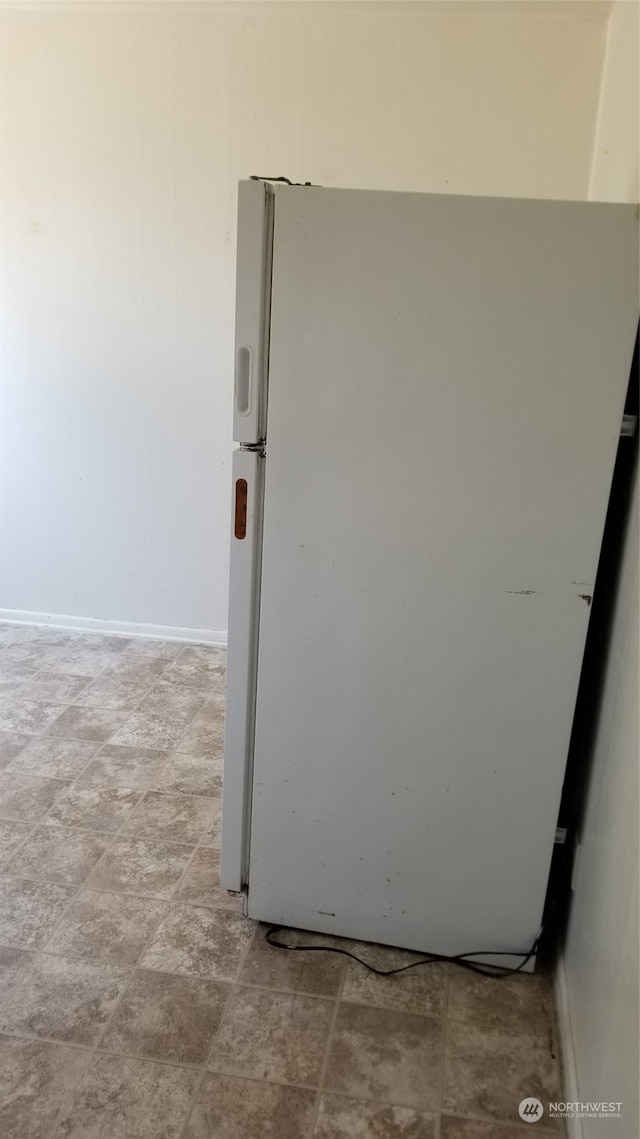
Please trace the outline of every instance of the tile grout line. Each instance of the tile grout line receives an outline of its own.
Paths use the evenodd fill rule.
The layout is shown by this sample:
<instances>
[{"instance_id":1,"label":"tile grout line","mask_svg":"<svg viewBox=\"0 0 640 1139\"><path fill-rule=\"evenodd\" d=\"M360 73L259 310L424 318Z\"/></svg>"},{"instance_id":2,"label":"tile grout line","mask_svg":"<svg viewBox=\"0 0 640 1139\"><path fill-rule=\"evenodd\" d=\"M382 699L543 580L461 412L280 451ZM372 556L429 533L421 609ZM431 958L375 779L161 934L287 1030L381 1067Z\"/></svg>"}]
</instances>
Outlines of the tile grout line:
<instances>
[{"instance_id":1,"label":"tile grout line","mask_svg":"<svg viewBox=\"0 0 640 1139\"><path fill-rule=\"evenodd\" d=\"M77 1093L92 1061L98 1054L99 1046L131 986L140 966L140 962L154 938L161 923L169 910L173 896L172 894L153 929L149 936L145 940L145 944L141 949L134 965L130 969L129 976L125 981L104 1024L88 1054L87 1062L83 1068L80 1078L75 1084L56 1115L49 1135L53 1138L60 1122L64 1117L65 1113L71 1109ZM179 889L195 854L196 846L186 863L174 892ZM111 849L122 829L118 828L108 849ZM50 942L55 933L55 929L51 934L46 944ZM80 895L80 887L71 903ZM64 917L62 914L60 921L56 927L56 931ZM144 793L136 805L136 808L144 797ZM98 868L98 862L92 873ZM122 823L123 827L126 819ZM102 857L106 855L106 850Z\"/></svg>"},{"instance_id":2,"label":"tile grout line","mask_svg":"<svg viewBox=\"0 0 640 1139\"><path fill-rule=\"evenodd\" d=\"M31 825L25 822L19 822L16 820L0 819L0 823L10 823L16 825L24 825L28 828L28 832L19 842L15 849L9 855L6 861L0 865L0 877L7 874L6 866L7 868L13 859L21 850L23 846L34 834L40 824L37 822Z\"/></svg>"},{"instance_id":3,"label":"tile grout line","mask_svg":"<svg viewBox=\"0 0 640 1139\"><path fill-rule=\"evenodd\" d=\"M451 977L451 967L448 963L445 967L445 981L441 1022L441 1033L438 1088L438 1096L435 1111L436 1120L435 1125L435 1139L440 1139L441 1123L443 1107L445 1076L447 1029L449 1010L449 992Z\"/></svg>"},{"instance_id":4,"label":"tile grout line","mask_svg":"<svg viewBox=\"0 0 640 1139\"><path fill-rule=\"evenodd\" d=\"M316 1097L308 1134L308 1139L312 1139L316 1129L329 1059L330 1053L334 1038L335 1030L347 974L348 965L345 963L334 1000L334 1005L322 1062L319 1075Z\"/></svg>"},{"instance_id":5,"label":"tile grout line","mask_svg":"<svg viewBox=\"0 0 640 1139\"><path fill-rule=\"evenodd\" d=\"M102 1030L98 1035L91 1051L93 1056L98 1054L99 1046L133 982L141 966L141 962L155 937L157 932L169 911L175 896L181 887L184 879L192 863L200 844L195 844L171 895L167 900L166 904L152 930L146 939L133 965L127 966L130 970L130 974L116 1000ZM113 843L108 847L109 851L117 839L123 836L122 828L127 821L126 817L113 837ZM132 813L143 799L146 792L144 792L136 806L132 809ZM92 872L92 876L98 868L101 858ZM141 836L133 835L129 836L134 840ZM79 1083L74 1090L75 1096ZM79 960L87 960L87 958L79 958ZM103 859L107 854L105 850ZM76 897L81 893L80 889ZM205 826L201 830L204 832Z\"/></svg>"},{"instance_id":6,"label":"tile grout line","mask_svg":"<svg viewBox=\"0 0 640 1139\"><path fill-rule=\"evenodd\" d=\"M90 740L79 740L73 737L54 737L44 734L51 725L39 733L12 733L14 734L33 735L33 739L50 739L54 742L77 742L89 744L97 743L97 749L80 771L70 780L57 779L67 784L67 790L61 794L60 799L64 798L67 792L80 781L82 776L91 764L102 753L103 749L111 744L113 738L128 721L170 667L178 661L188 646L184 645L175 656L166 661L161 671L151 682L141 695L139 699L130 711L129 715L111 734L108 738L102 741ZM131 813L138 807L141 801L145 798L148 791L155 790L155 785L176 753L190 728L201 712L204 705L212 696L216 694L222 677L218 676L215 680L213 690L203 697L197 711L191 715L182 734L173 747L146 749L144 747L139 750L166 750L166 760L152 786L145 788L129 788L129 790L142 790L141 799L135 805ZM7 771L8 774L15 774L26 778L43 779L56 779L56 777L28 774ZM41 825L49 815L57 800L53 800L36 825ZM89 684L103 676L112 665L105 665L99 673L87 680ZM30 745L30 741L12 758L16 758ZM158 791L157 794L183 794L180 792ZM88 783L87 786L105 786L105 784L92 784ZM113 746L133 747L138 745L115 745ZM202 796L198 798L217 798L212 796ZM89 830L92 828L76 828L80 830ZM31 835L27 835L23 841L27 840ZM22 821L20 820L5 820L9 821ZM119 832L105 832L117 834ZM122 789L127 789L124 784Z\"/></svg>"},{"instance_id":7,"label":"tile grout line","mask_svg":"<svg viewBox=\"0 0 640 1139\"><path fill-rule=\"evenodd\" d=\"M54 937L70 909L78 898L85 884L81 884L78 888L72 895L61 912L58 919L52 927L42 945L32 949L21 946L16 946L12 948L25 949L34 954L25 971L21 976L16 986L12 988L0 1007L4 1011L5 1005L13 1000L28 979L35 967L38 956L42 953L46 953L46 948ZM92 871L93 874L112 847L119 836L121 831L127 820L126 816L115 832L111 832L112 839L96 864ZM125 984L112 1011L107 1023L110 1023L111 1017L115 1011L115 1008L119 1005L124 993L129 988L135 967L134 967L128 980ZM34 826L34 831L47 818L54 805L55 800L47 809L41 818ZM188 860L183 873L183 877L192 861L199 843L194 848L191 856ZM75 784L77 777L70 781L63 781L69 784L68 789ZM136 806L137 807L146 794L146 790L141 795ZM105 1028L98 1038L100 1040L106 1030L107 1024L105 1024ZM50 954L50 956L57 956L62 957L65 955L59 954ZM53 738L41 735L34 738ZM180 650L175 659L178 659L183 650ZM177 890L182 882L182 876L176 888ZM100 746L92 759L96 756L101 749ZM158 926L156 926L152 935L152 938L157 930ZM112 962L100 962L104 964L115 964ZM87 958L78 958L78 960L87 960ZM167 913L169 902L164 912ZM97 742L95 741L79 741L82 742ZM85 830L78 833L87 833ZM92 833L105 833L103 832L89 832ZM27 733L14 733L17 734L29 734ZM30 836L25 836L25 841ZM86 764L82 771L86 770ZM50 885L56 885L52 883L46 883ZM25 747L30 746L26 743ZM65 792L60 798L64 797ZM55 737L52 741L55 742ZM105 744L109 741L104 741ZM203 833L205 828L203 826ZM130 836L133 838L137 836ZM95 1050L96 1045L92 1051ZM135 806L132 811L135 810Z\"/></svg>"},{"instance_id":8,"label":"tile grout line","mask_svg":"<svg viewBox=\"0 0 640 1139\"><path fill-rule=\"evenodd\" d=\"M211 1071L210 1064L231 1004L240 984L240 978L250 950L257 936L259 928L256 924L253 934L241 954L235 977L230 986L230 990L222 1011L219 1023L204 1062L201 1076L197 1083L182 1126L176 1139L184 1139L195 1107L207 1074Z\"/></svg>"},{"instance_id":9,"label":"tile grout line","mask_svg":"<svg viewBox=\"0 0 640 1139\"><path fill-rule=\"evenodd\" d=\"M293 989L230 978L193 973L180 973L167 968L147 966L139 962L134 965L101 957L89 957L73 953L56 951L46 948L36 950L0 942L0 949L25 952L35 955L42 954L46 956L81 962L95 963L127 969L142 969L146 972L181 979L210 981L283 996L303 997L308 1000L335 1002L337 997L302 989ZM534 1032L506 1029L471 1019L455 1018L454 1023L488 1032L495 1030L513 1037L522 1037L528 1040L546 1040L546 1032ZM439 1022L444 1029L444 1018L427 1013L415 1013L381 1004L341 998L339 1003L384 1012L396 1012L419 1019ZM174 895L168 905L182 905L189 909L203 909L210 913L237 919L243 915L239 911L222 906L208 906L198 903L177 901ZM92 893L102 892L122 897L136 897L148 901L164 901L152 895L134 895L105 890ZM415 1108L428 1114L435 1113L424 1108ZM343 1096L349 1094L341 1091L334 1094ZM276 1083L287 1083L276 1079ZM297 1085L292 1086L314 1086L310 1085Z\"/></svg>"},{"instance_id":10,"label":"tile grout line","mask_svg":"<svg viewBox=\"0 0 640 1139\"><path fill-rule=\"evenodd\" d=\"M61 1104L53 1119L51 1126L47 1132L48 1139L55 1139L59 1124L62 1120L66 1112L70 1107L81 1084L89 1068L94 1056L94 1048L87 1048L85 1062L81 1067L78 1074L78 1078L74 1081L69 1089L68 1094L62 1098ZM61 1042L56 1042L59 1048ZM82 1050L78 1045L78 1051Z\"/></svg>"},{"instance_id":11,"label":"tile grout line","mask_svg":"<svg viewBox=\"0 0 640 1139\"><path fill-rule=\"evenodd\" d=\"M121 725L117 727L105 741L89 741L85 740L80 742L94 742L100 744L99 749L111 741L112 737L119 729L125 725L137 709L139 705L149 692L163 676L166 671L170 666L178 661L187 645L183 645L175 657L163 662L163 667L135 704ZM126 648L115 653L114 660L109 664L104 665L98 672L87 677L87 682L81 691L97 680L105 678L105 674L109 675L108 670L113 667L115 661L122 658L126 658ZM65 713L61 712L54 720L39 732L29 733L16 732L15 734L32 734L39 738L46 738L61 739L66 738L70 739L74 737L48 737L47 730ZM31 699L31 703L49 703L58 704L66 708L76 705L72 702ZM70 673L59 673L51 672L47 674L53 677L57 675L75 675ZM43 647L59 648L65 646L48 646ZM1 662L1 650L3 646L0 645L0 664ZM78 674L79 679L83 678L83 674ZM9 731L15 731L15 729L1 729ZM105 710L117 711L117 708ZM38 643L34 641L24 643ZM117 679L116 673L113 679ZM133 654L134 659L136 654Z\"/></svg>"},{"instance_id":12,"label":"tile grout line","mask_svg":"<svg viewBox=\"0 0 640 1139\"><path fill-rule=\"evenodd\" d=\"M55 935L59 927L82 890L82 885L75 890L62 910L57 920L52 927L42 944L33 948L24 946L13 947L24 949L33 953L33 957L27 970L20 980L16 987L12 989L7 999L7 1004L13 1000L33 971L35 967L38 956L45 951L47 946ZM116 838L116 833L101 856L100 861L111 847ZM1 1007L4 1013L5 1009L4 1002ZM57 885L54 883L45 883L49 885ZM21 880L13 877L15 881Z\"/></svg>"},{"instance_id":13,"label":"tile grout line","mask_svg":"<svg viewBox=\"0 0 640 1139\"><path fill-rule=\"evenodd\" d=\"M158 1065L162 1067L193 1071L205 1075L222 1075L229 1079L286 1088L295 1088L305 1091L316 1091L315 1085L249 1075L238 1075L215 1071L198 1064L190 1064L176 1060L168 1060L133 1052L117 1052L110 1049L99 1049L99 1055L119 1059L136 1060L142 1063ZM21 1039L37 1043L42 1043L55 1047L67 1048L77 1053L93 1053L93 1049L89 1046L31 1034L20 1034L4 1031L0 1032L0 1038ZM524 1125L515 1124L505 1120L461 1113L456 1111L447 1111L447 1115L460 1120L477 1122L502 1128L513 1127L518 1128L518 1136L529 1134ZM328 1094L357 1103L361 1101L383 1107L407 1107L391 1100L374 1098L370 1096L342 1091ZM562 1132L544 1130L540 1131L536 1128L535 1134L555 1137L561 1139ZM435 1118L435 1114L420 1108L409 1108L409 1110Z\"/></svg>"},{"instance_id":14,"label":"tile grout line","mask_svg":"<svg viewBox=\"0 0 640 1139\"><path fill-rule=\"evenodd\" d=\"M16 987L11 991L10 1000L14 999L35 966L37 958L42 954L50 956L61 957L65 955L52 953L47 954L47 947L57 932L68 912L79 896L83 887L79 886L72 894L46 936L42 944L33 948L25 946L14 946L13 948L24 949L33 953L33 959L31 963L31 967ZM115 964L112 962L100 962L100 964ZM13 877L14 881L27 880ZM56 886L57 884L49 882L45 884ZM87 960L85 957L77 960ZM106 849L101 858L107 853ZM113 842L116 836L114 834ZM111 843L107 849L110 849Z\"/></svg>"},{"instance_id":15,"label":"tile grout line","mask_svg":"<svg viewBox=\"0 0 640 1139\"><path fill-rule=\"evenodd\" d=\"M154 746L150 748L137 744L113 744L113 738L127 723L163 677L166 668L176 661L170 661L159 675L155 677L151 683L140 696L135 705L128 709L130 715L103 741L77 737L49 736L46 731L53 725L48 724L44 730L39 732L28 732L6 729L8 734L27 735L29 739L0 773L14 774L27 778L54 779L72 784L78 781L92 762L100 756L106 746L118 746L136 748L140 750L165 751L167 757L157 778L160 778L164 770L176 753L180 752L180 746L189 730L197 719L206 703L215 695L219 695L218 686L221 678L217 678L214 688L209 694L204 696L196 712L191 715L185 725L185 730L174 745ZM96 744L97 748L93 755L76 775L70 779L64 779L60 776L36 774L32 772L11 771L13 760L18 758L30 745L35 740L50 740L54 743L61 742ZM116 711L119 710L100 706L87 706L87 711L96 710ZM100 678L109 666L105 666L102 672L91 678L91 682ZM192 689L188 686L184 685L188 692ZM65 707L77 706L68 703ZM162 713L149 713L160 716Z\"/></svg>"},{"instance_id":16,"label":"tile grout line","mask_svg":"<svg viewBox=\"0 0 640 1139\"><path fill-rule=\"evenodd\" d=\"M37 951L25 950L20 950L31 954L31 955L14 986L10 988L8 993L0 1001L0 1017L5 1007L8 1004L30 973L35 962ZM9 946L8 948L15 949L20 947L13 947ZM0 1033L4 1031L0 1027Z\"/></svg>"},{"instance_id":17,"label":"tile grout line","mask_svg":"<svg viewBox=\"0 0 640 1139\"><path fill-rule=\"evenodd\" d=\"M128 838L149 841L159 841L172 846L181 846L198 847L219 852L219 847L203 843L199 840L197 844L183 840L163 838L161 834L150 833L144 834L120 830L120 825L117 831L98 830L94 827L84 826L75 826L64 823L55 822L46 828L53 833L65 830L71 831L76 834L94 834L99 836ZM222 802L220 797L197 796L179 792L169 792L157 791L153 788L138 788L122 787L118 786L119 790L133 790L140 793L141 797L137 806L148 791L154 791L157 795L177 796L183 798L187 801L197 798L216 803ZM0 817L0 823L11 823L29 826L23 819ZM83 787L104 789L109 785L97 784L82 784ZM44 817L33 825L33 829L46 825L43 821Z\"/></svg>"}]
</instances>

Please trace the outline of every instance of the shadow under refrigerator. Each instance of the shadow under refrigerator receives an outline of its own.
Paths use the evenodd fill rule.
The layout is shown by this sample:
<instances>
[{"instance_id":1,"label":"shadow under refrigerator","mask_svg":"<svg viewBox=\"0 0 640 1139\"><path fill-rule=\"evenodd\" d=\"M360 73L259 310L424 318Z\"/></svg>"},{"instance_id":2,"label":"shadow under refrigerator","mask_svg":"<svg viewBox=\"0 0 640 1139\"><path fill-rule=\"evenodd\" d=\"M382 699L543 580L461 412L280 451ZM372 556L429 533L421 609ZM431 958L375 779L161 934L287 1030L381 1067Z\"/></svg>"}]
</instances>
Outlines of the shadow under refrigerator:
<instances>
[{"instance_id":1,"label":"shadow under refrigerator","mask_svg":"<svg viewBox=\"0 0 640 1139\"><path fill-rule=\"evenodd\" d=\"M541 924L579 677L638 320L638 223L635 206L328 189L250 181L239 186L234 422L233 508L221 880L226 889L246 890L248 916L272 923L447 955L501 951L516 965L533 944Z\"/></svg>"}]
</instances>

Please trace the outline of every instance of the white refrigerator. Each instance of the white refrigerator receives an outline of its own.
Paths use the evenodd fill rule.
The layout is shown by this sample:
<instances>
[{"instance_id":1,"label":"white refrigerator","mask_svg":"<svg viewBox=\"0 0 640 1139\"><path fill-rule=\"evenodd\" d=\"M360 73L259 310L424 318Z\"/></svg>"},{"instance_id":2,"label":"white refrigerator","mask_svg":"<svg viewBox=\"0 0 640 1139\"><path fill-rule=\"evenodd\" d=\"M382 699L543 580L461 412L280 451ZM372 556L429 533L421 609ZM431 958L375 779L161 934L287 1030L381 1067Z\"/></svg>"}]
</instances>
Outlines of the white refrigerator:
<instances>
[{"instance_id":1,"label":"white refrigerator","mask_svg":"<svg viewBox=\"0 0 640 1139\"><path fill-rule=\"evenodd\" d=\"M542 915L590 609L638 321L638 223L636 206L329 189L251 181L239 186L232 536L221 877L227 889L247 891L247 915L267 922L448 955L502 951L517 964L536 938Z\"/></svg>"}]
</instances>

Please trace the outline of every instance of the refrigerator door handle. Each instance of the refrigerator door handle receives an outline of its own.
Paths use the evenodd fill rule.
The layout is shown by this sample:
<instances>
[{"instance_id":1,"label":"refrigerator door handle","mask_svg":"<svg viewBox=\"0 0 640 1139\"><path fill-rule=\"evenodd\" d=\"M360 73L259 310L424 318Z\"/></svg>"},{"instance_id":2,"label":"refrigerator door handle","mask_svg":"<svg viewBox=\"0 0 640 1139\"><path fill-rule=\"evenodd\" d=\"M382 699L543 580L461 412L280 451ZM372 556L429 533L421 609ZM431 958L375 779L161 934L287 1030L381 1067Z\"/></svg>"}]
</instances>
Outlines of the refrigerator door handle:
<instances>
[{"instance_id":1,"label":"refrigerator door handle","mask_svg":"<svg viewBox=\"0 0 640 1139\"><path fill-rule=\"evenodd\" d=\"M239 415L246 416L251 414L253 390L253 353L251 347L238 347L236 354L235 375L235 403L236 411Z\"/></svg>"},{"instance_id":2,"label":"refrigerator door handle","mask_svg":"<svg viewBox=\"0 0 640 1139\"><path fill-rule=\"evenodd\" d=\"M247 480L243 478L238 478L235 484L234 537L238 540L245 540L247 532L247 503L248 487Z\"/></svg>"},{"instance_id":3,"label":"refrigerator door handle","mask_svg":"<svg viewBox=\"0 0 640 1139\"><path fill-rule=\"evenodd\" d=\"M229 633L227 660L227 682L220 882L224 888L238 892L247 883L253 768L254 734L262 533L262 495L265 456L259 450L239 449L233 453L233 495L230 554Z\"/></svg>"}]
</instances>

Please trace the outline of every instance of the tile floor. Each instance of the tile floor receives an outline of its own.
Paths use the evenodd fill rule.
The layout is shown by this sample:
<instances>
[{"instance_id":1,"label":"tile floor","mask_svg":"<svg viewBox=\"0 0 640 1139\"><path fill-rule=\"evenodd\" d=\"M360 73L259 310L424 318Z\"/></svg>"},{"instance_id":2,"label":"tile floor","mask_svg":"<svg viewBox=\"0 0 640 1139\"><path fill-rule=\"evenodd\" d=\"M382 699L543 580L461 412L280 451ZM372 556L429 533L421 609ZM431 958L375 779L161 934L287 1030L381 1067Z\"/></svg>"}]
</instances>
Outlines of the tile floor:
<instances>
[{"instance_id":1,"label":"tile floor","mask_svg":"<svg viewBox=\"0 0 640 1139\"><path fill-rule=\"evenodd\" d=\"M218 887L225 652L212 648L3 625L0 629L0 1133L4 1139L395 1139L523 1139L532 1132L516 1115L522 1097L560 1098L561 1078L549 981L539 975L494 981L439 964L386 980L334 955L284 953L265 945L263 928L243 917L240 899ZM388 967L412 958L401 952L359 944L361 954ZM540 1136L562 1134L548 1119L534 1130Z\"/></svg>"}]
</instances>

